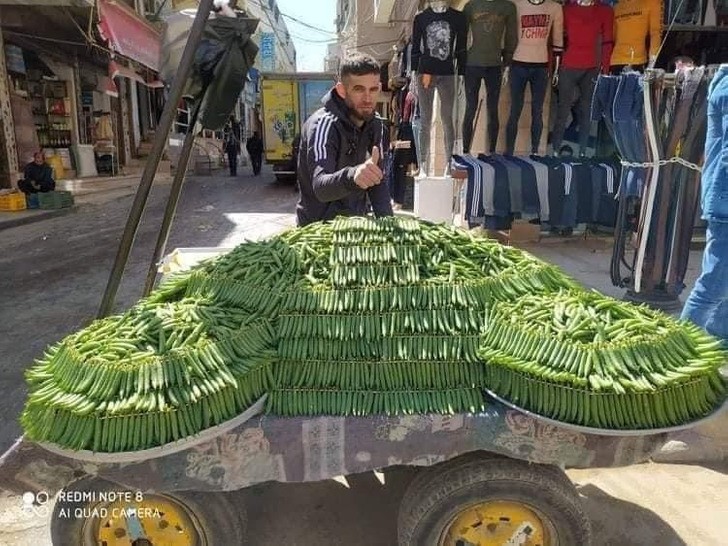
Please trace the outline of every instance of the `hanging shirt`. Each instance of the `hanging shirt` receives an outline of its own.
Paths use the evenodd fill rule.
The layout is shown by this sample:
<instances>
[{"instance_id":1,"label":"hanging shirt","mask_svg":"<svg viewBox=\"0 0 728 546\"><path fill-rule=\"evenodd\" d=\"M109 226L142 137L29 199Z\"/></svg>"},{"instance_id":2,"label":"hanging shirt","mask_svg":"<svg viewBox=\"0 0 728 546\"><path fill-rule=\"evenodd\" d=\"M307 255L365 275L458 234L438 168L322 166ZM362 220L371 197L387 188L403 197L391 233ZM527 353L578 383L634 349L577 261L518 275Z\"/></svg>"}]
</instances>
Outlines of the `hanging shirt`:
<instances>
[{"instance_id":1,"label":"hanging shirt","mask_svg":"<svg viewBox=\"0 0 728 546\"><path fill-rule=\"evenodd\" d=\"M534 168L540 208L539 217L542 222L550 222L551 213L548 196L549 180L549 169L547 165L538 162L529 157L522 157L521 160L527 162Z\"/></svg>"},{"instance_id":2,"label":"hanging shirt","mask_svg":"<svg viewBox=\"0 0 728 546\"><path fill-rule=\"evenodd\" d=\"M611 58L611 65L632 65L647 64L648 58L645 41L649 35L649 56L656 56L661 42L661 5L660 0L620 0L614 8L615 30L615 43Z\"/></svg>"},{"instance_id":3,"label":"hanging shirt","mask_svg":"<svg viewBox=\"0 0 728 546\"><path fill-rule=\"evenodd\" d=\"M517 9L518 33L518 43L513 56L514 61L529 63L547 64L549 59L548 50L549 36L552 36L553 51L556 55L560 55L563 48L563 17L562 6L551 0L545 0L542 4L535 5L528 0L513 0Z\"/></svg>"},{"instance_id":4,"label":"hanging shirt","mask_svg":"<svg viewBox=\"0 0 728 546\"><path fill-rule=\"evenodd\" d=\"M540 203L535 169L532 164L516 156L512 156L508 158L510 162L516 165L520 168L521 172L522 204L522 212L531 215L540 213Z\"/></svg>"},{"instance_id":5,"label":"hanging shirt","mask_svg":"<svg viewBox=\"0 0 728 546\"><path fill-rule=\"evenodd\" d=\"M467 65L484 67L509 65L511 61L518 42L518 30L517 13L515 5L507 0L470 0L463 9L472 38L472 44L467 53Z\"/></svg>"},{"instance_id":6,"label":"hanging shirt","mask_svg":"<svg viewBox=\"0 0 728 546\"><path fill-rule=\"evenodd\" d=\"M413 26L412 45L412 69L420 74L449 75L455 74L455 62L459 74L464 74L466 61L467 33L466 19L462 12L450 8L442 13L438 13L429 8L415 15Z\"/></svg>"},{"instance_id":7,"label":"hanging shirt","mask_svg":"<svg viewBox=\"0 0 728 546\"><path fill-rule=\"evenodd\" d=\"M563 8L565 37L565 47L561 67L572 69L587 69L601 67L602 73L607 73L609 70L613 44L614 16L612 8L601 4L594 4L590 6L581 6L577 4L568 4ZM597 49L601 43L601 60L597 53Z\"/></svg>"}]
</instances>

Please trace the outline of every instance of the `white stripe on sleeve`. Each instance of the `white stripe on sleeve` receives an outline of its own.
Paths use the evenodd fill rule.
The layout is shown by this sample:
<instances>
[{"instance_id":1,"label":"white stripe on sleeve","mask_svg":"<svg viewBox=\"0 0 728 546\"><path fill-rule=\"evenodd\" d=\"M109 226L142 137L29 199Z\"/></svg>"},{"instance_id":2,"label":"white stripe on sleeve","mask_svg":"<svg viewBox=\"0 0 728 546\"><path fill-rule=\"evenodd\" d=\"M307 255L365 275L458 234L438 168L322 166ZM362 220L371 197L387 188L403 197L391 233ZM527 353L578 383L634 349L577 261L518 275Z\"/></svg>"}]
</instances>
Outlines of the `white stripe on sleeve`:
<instances>
[{"instance_id":1,"label":"white stripe on sleeve","mask_svg":"<svg viewBox=\"0 0 728 546\"><path fill-rule=\"evenodd\" d=\"M314 140L314 158L316 162L326 159L326 145L330 129L333 122L333 116L329 115L325 115L318 124L315 131Z\"/></svg>"}]
</instances>

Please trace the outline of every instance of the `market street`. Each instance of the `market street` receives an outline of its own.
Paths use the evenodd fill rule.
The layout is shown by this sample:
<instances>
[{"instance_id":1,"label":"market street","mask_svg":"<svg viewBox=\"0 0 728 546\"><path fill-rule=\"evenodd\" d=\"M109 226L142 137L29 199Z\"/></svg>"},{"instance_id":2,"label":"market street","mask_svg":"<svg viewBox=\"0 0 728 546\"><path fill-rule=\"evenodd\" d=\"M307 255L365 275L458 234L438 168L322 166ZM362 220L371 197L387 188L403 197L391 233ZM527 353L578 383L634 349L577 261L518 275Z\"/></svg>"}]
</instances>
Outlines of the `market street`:
<instances>
[{"instance_id":1,"label":"market street","mask_svg":"<svg viewBox=\"0 0 728 546\"><path fill-rule=\"evenodd\" d=\"M3 273L0 283L0 365L3 396L0 405L4 418L0 424L0 452L4 452L21 432L16 419L24 404L25 390L23 372L48 344L53 343L89 322L97 310L132 199L129 195L85 204L81 199L76 211L68 215L1 231L0 266ZM570 471L570 476L578 485L593 525L596 545L711 546L725 542L721 518L728 482L725 463L707 462L702 465L647 464L620 469ZM249 545L262 546L285 543L303 545L391 546L395 544L397 505L414 471L407 469L395 469L387 472L384 486L371 474L351 476L348 488L333 481L309 484L267 484L229 494L234 503L248 505ZM246 238L272 234L292 224L296 195L291 186L276 185L266 170L260 178L251 177L244 166L238 179L223 175L189 178L180 202L168 248L202 246L232 246ZM610 286L607 276L611 245L598 239L532 245L528 249L546 259L557 261L581 282L619 297L621 291ZM126 308L137 299L145 276L169 185L162 185L151 192L149 218L145 216L118 300L118 309ZM0 493L0 545L43 546L50 544L48 521L23 514L19 497ZM693 282L699 266L699 253L692 252L688 281ZM713 445L725 455L726 437ZM727 431L724 418L719 428Z\"/></svg>"}]
</instances>

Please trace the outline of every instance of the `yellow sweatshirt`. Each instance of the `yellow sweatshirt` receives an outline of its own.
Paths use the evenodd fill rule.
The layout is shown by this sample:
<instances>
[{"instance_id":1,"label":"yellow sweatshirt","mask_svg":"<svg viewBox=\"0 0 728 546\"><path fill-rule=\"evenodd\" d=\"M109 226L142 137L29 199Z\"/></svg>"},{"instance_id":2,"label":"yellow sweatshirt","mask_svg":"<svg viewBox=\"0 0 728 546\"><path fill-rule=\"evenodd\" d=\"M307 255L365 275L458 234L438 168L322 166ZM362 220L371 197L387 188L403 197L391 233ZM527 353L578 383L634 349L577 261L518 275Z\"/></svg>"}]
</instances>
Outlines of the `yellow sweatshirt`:
<instances>
[{"instance_id":1,"label":"yellow sweatshirt","mask_svg":"<svg viewBox=\"0 0 728 546\"><path fill-rule=\"evenodd\" d=\"M649 56L657 55L661 40L661 5L660 0L619 0L614 9L614 35L615 43L611 58L611 65L632 65L647 64L648 56L644 39L649 35Z\"/></svg>"}]
</instances>

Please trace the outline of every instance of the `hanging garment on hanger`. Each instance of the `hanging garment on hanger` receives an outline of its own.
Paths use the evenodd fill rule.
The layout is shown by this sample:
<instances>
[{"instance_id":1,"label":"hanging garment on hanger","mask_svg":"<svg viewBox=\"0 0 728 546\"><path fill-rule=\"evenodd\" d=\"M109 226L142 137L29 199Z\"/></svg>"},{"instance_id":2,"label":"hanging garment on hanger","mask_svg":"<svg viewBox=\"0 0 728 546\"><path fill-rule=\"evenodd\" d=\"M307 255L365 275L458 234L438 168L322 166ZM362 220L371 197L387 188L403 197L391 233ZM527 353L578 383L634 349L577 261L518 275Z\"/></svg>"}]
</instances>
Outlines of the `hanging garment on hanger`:
<instances>
[{"instance_id":1,"label":"hanging garment on hanger","mask_svg":"<svg viewBox=\"0 0 728 546\"><path fill-rule=\"evenodd\" d=\"M468 174L466 189L466 198L465 217L471 228L483 224L486 214L490 215L494 214L493 199L494 179L495 173L491 166L480 162L471 156L463 155L453 155L452 163L455 168L466 170Z\"/></svg>"},{"instance_id":2,"label":"hanging garment on hanger","mask_svg":"<svg viewBox=\"0 0 728 546\"><path fill-rule=\"evenodd\" d=\"M493 211L492 216L503 218L511 216L511 202L508 172L506 167L494 156L489 156L480 154L477 159L482 163L491 166L494 172L493 193Z\"/></svg>"},{"instance_id":3,"label":"hanging garment on hanger","mask_svg":"<svg viewBox=\"0 0 728 546\"><path fill-rule=\"evenodd\" d=\"M538 187L536 179L536 171L534 165L520 157L516 156L507 156L508 161L520 169L521 177L521 182L522 210L525 215L541 215Z\"/></svg>"},{"instance_id":4,"label":"hanging garment on hanger","mask_svg":"<svg viewBox=\"0 0 728 546\"><path fill-rule=\"evenodd\" d=\"M501 164L506 168L508 180L508 185L510 192L510 212L520 215L523 213L523 191L522 186L523 182L522 173L522 168L511 160L511 156L494 155L493 159Z\"/></svg>"},{"instance_id":5,"label":"hanging garment on hanger","mask_svg":"<svg viewBox=\"0 0 728 546\"><path fill-rule=\"evenodd\" d=\"M535 160L530 157L524 157L519 158L522 160L530 164L534 168L539 199L539 217L542 223L550 222L551 218L551 213L549 201L549 190L549 170L548 166Z\"/></svg>"}]
</instances>

